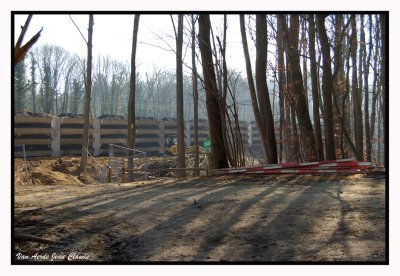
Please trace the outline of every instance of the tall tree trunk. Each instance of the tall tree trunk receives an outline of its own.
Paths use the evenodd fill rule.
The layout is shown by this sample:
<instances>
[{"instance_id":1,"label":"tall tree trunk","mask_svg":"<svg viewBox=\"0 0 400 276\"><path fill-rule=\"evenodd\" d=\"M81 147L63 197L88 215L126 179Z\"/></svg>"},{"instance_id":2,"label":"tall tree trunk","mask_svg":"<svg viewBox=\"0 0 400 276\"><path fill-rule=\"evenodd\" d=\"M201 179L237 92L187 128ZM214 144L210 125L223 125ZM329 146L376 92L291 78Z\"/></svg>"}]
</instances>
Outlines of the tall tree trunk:
<instances>
[{"instance_id":1,"label":"tall tree trunk","mask_svg":"<svg viewBox=\"0 0 400 276\"><path fill-rule=\"evenodd\" d=\"M222 125L223 133L223 141L225 146L227 158L230 165L234 167L238 167L238 165L233 155L234 155L232 136L229 128L228 128L230 121L228 110L227 100L228 90L228 73L226 59L226 40L227 20L226 15L224 15L223 32L223 42L217 37L221 59L222 65L220 64L216 54L215 54L216 62L215 66L217 74L219 97L220 113ZM213 33L211 28L211 34L213 38L213 44L215 53L217 52L214 39Z\"/></svg>"},{"instance_id":2,"label":"tall tree trunk","mask_svg":"<svg viewBox=\"0 0 400 276\"><path fill-rule=\"evenodd\" d=\"M346 104L346 99L349 93L350 87L349 73L350 69L349 60L350 62L350 52L351 48L349 44L348 54L346 60L346 86L345 93L342 99L342 111L340 111L339 104L337 98L335 94L333 96L333 101L335 109L335 114L339 123L340 123L342 140L346 139L346 142L350 148L350 149L357 160L361 160L361 159L354 144L351 139L349 132L348 133L347 128L350 124L349 116L346 116L346 114L350 114L350 104ZM347 156L343 156L344 159Z\"/></svg>"},{"instance_id":3,"label":"tall tree trunk","mask_svg":"<svg viewBox=\"0 0 400 276\"><path fill-rule=\"evenodd\" d=\"M353 66L352 77L352 96L353 110L354 118L353 116L354 124L354 129L355 145L359 156L363 159L363 134L362 115L359 91L358 85L357 70L357 45L358 47L357 38L357 32L355 15L353 14L350 19L351 21L352 32L351 39L351 57Z\"/></svg>"},{"instance_id":4,"label":"tall tree trunk","mask_svg":"<svg viewBox=\"0 0 400 276\"><path fill-rule=\"evenodd\" d=\"M360 101L360 105L362 106L362 102L363 96L362 98L363 92L363 59L365 55L364 48L365 41L364 22L364 15L360 14L360 39L360 43L358 60L358 85Z\"/></svg>"},{"instance_id":5,"label":"tall tree trunk","mask_svg":"<svg viewBox=\"0 0 400 276\"><path fill-rule=\"evenodd\" d=\"M380 69L378 65L378 60L380 52L380 46L379 48L380 38L380 29L379 24L376 24L375 31L375 40L374 59L374 63L373 67L374 71L373 80L373 87L372 91L373 93L371 111L371 117L370 136L372 140L374 137L376 124L376 104L381 85L380 84L378 78L378 73ZM377 17L376 15L375 19L376 23L378 21Z\"/></svg>"},{"instance_id":6,"label":"tall tree trunk","mask_svg":"<svg viewBox=\"0 0 400 276\"><path fill-rule=\"evenodd\" d=\"M266 139L265 143L267 146L267 154L266 159L268 164L274 164L278 162L277 157L277 151L273 116L268 91L266 74L267 52L266 50L267 46L267 34L266 15L258 14L256 16L256 83L260 114L262 123L265 127L264 132L263 139Z\"/></svg>"},{"instance_id":7,"label":"tall tree trunk","mask_svg":"<svg viewBox=\"0 0 400 276\"><path fill-rule=\"evenodd\" d=\"M205 14L201 14L199 17L199 35L198 33L199 46L201 55L206 96L206 104L210 131L213 162L213 169L228 168L228 163L226 155L226 150L223 142L222 131L222 124L220 114L221 111L219 105L217 84L216 81L210 43L210 30L211 26L209 15Z\"/></svg>"},{"instance_id":8,"label":"tall tree trunk","mask_svg":"<svg viewBox=\"0 0 400 276\"><path fill-rule=\"evenodd\" d=\"M342 45L344 40L343 19L343 14L335 14L335 29L334 52L334 68L333 79L334 85L333 98L335 98L343 104L344 104L345 100L345 96L347 92L345 88L344 66L343 55L343 47ZM339 132L337 133L338 137L338 143L341 154L341 158L346 158L347 154L344 145L344 134L342 121L337 120L334 122L340 126Z\"/></svg>"},{"instance_id":9,"label":"tall tree trunk","mask_svg":"<svg viewBox=\"0 0 400 276\"><path fill-rule=\"evenodd\" d=\"M269 162L268 158L270 157L269 153L267 140L266 135L266 129L262 119L257 97L252 73L250 57L248 47L246 34L244 18L244 14L240 14L240 26L242 41L245 60L246 70L249 88L249 91L252 103L253 110L257 127L259 131L264 150L264 154L267 163Z\"/></svg>"},{"instance_id":10,"label":"tall tree trunk","mask_svg":"<svg viewBox=\"0 0 400 276\"><path fill-rule=\"evenodd\" d=\"M293 135L293 153L295 157L295 160L302 161L303 161L303 159L301 153L301 147L300 143L299 138L296 119L296 113L294 108L292 107L290 108L291 112L291 127Z\"/></svg>"},{"instance_id":11,"label":"tall tree trunk","mask_svg":"<svg viewBox=\"0 0 400 276\"><path fill-rule=\"evenodd\" d=\"M288 150L288 154L287 161L290 162L301 161L298 154L299 150L299 144L296 125L296 121L294 119L294 125L292 118L295 114L291 103L289 97L289 89L291 80L290 71L288 70L289 66L288 58L288 54L286 52L286 79L285 90L286 94L285 103L286 121L287 125L287 136Z\"/></svg>"},{"instance_id":12,"label":"tall tree trunk","mask_svg":"<svg viewBox=\"0 0 400 276\"><path fill-rule=\"evenodd\" d=\"M307 103L304 94L303 78L302 78L298 48L299 20L299 15L291 15L290 20L290 35L283 15L279 13L278 18L281 22L282 26L284 43L285 50L288 54L290 77L290 93L288 93L291 104L294 108L298 119L300 131L300 138L304 151L305 161L313 161L318 160L316 148L316 143L310 117L308 112Z\"/></svg>"},{"instance_id":13,"label":"tall tree trunk","mask_svg":"<svg viewBox=\"0 0 400 276\"><path fill-rule=\"evenodd\" d=\"M382 61L381 75L382 95L381 93L382 99L382 106L383 122L382 120L383 128L383 142L385 146L386 144L386 126L387 128L386 121L387 123L386 115L387 117L386 108L386 100L387 90L386 77L387 79L386 72L386 25L388 21L386 15L382 14L380 17L381 39L381 47L382 55L381 53ZM384 162L384 166L385 164L385 157L383 158ZM387 154L386 151L385 154Z\"/></svg>"},{"instance_id":14,"label":"tall tree trunk","mask_svg":"<svg viewBox=\"0 0 400 276\"><path fill-rule=\"evenodd\" d=\"M135 111L136 101L136 61L137 39L138 31L140 15L136 13L134 17L133 34L131 56L131 68L129 88L130 92L128 102L128 116L127 125L128 123L127 132L128 136L127 137L127 147L133 149L135 148L135 143L136 121L135 123L136 117ZM128 161L128 169L131 180L133 179L133 155Z\"/></svg>"},{"instance_id":15,"label":"tall tree trunk","mask_svg":"<svg viewBox=\"0 0 400 276\"><path fill-rule=\"evenodd\" d=\"M177 108L177 158L177 169L185 169L185 152L184 129L184 112L183 89L183 80L182 59L183 37L183 14L178 14L178 25L176 35L176 86ZM179 177L185 177L185 170L178 170L177 175Z\"/></svg>"},{"instance_id":16,"label":"tall tree trunk","mask_svg":"<svg viewBox=\"0 0 400 276\"><path fill-rule=\"evenodd\" d=\"M287 126L285 116L285 96L284 96L286 88L286 70L284 60L284 53L281 35L281 26L278 21L277 28L277 38L276 36L277 44L277 61L278 75L279 97L279 111L280 115L279 132L279 137L280 141L279 142L280 146L279 151L279 162L283 163L284 157L283 159L284 144L287 144L288 135L286 135L287 131ZM287 147L285 147L285 151L287 152Z\"/></svg>"},{"instance_id":17,"label":"tall tree trunk","mask_svg":"<svg viewBox=\"0 0 400 276\"><path fill-rule=\"evenodd\" d=\"M93 28L94 21L93 18L93 14L89 14L88 40L87 43L87 55L86 88L85 99L84 122L83 142L82 147L82 153L80 165L80 173L84 172L86 168L87 162L87 153L89 141L90 116L90 105L92 85L92 50Z\"/></svg>"},{"instance_id":18,"label":"tall tree trunk","mask_svg":"<svg viewBox=\"0 0 400 276\"><path fill-rule=\"evenodd\" d=\"M365 132L366 154L366 160L371 162L371 140L370 133L369 110L369 95L370 91L369 86L369 73L372 51L373 46L372 39L372 15L369 15L369 42L368 55L367 57L366 45L365 40L362 45L364 49L363 48L364 55L363 59L364 75L364 105L365 110L364 114L365 128Z\"/></svg>"},{"instance_id":19,"label":"tall tree trunk","mask_svg":"<svg viewBox=\"0 0 400 276\"><path fill-rule=\"evenodd\" d=\"M377 149L377 159L378 165L381 165L381 139L382 141L381 134L381 123L382 115L381 117L382 111L382 105L380 102L379 98L381 98L380 94L378 97L378 124L377 133L378 137L377 137L378 142Z\"/></svg>"},{"instance_id":20,"label":"tall tree trunk","mask_svg":"<svg viewBox=\"0 0 400 276\"><path fill-rule=\"evenodd\" d=\"M308 97L308 81L307 62L307 57L306 59L307 53L307 49L306 30L306 21L303 17L302 22L301 41L303 57L302 59L303 67L303 75L304 81L303 79L304 86L305 96L307 104L307 107L309 102Z\"/></svg>"},{"instance_id":21,"label":"tall tree trunk","mask_svg":"<svg viewBox=\"0 0 400 276\"><path fill-rule=\"evenodd\" d=\"M196 40L195 27L195 19L193 13L191 16L192 28L191 35L192 43L191 48L192 46L192 78L193 100L193 105L194 129L195 151L194 156L195 154L194 166L195 170L194 172L194 176L199 176L199 150L198 127L198 92L197 79L196 56L195 45L196 43L195 38Z\"/></svg>"},{"instance_id":22,"label":"tall tree trunk","mask_svg":"<svg viewBox=\"0 0 400 276\"><path fill-rule=\"evenodd\" d=\"M310 70L312 90L313 108L313 117L314 121L315 137L317 146L318 160L324 160L324 150L323 148L322 137L320 119L319 103L318 86L318 80L315 47L315 28L314 15L310 13L309 18L309 36L310 66Z\"/></svg>"},{"instance_id":23,"label":"tall tree trunk","mask_svg":"<svg viewBox=\"0 0 400 276\"><path fill-rule=\"evenodd\" d=\"M331 68L331 64L330 49L328 38L326 33L325 24L325 15L317 15L317 28L320 40L323 57L323 100L325 113L324 114L324 121L325 143L325 151L327 160L335 160L336 158L335 150L334 131L333 108L332 104L333 84L333 80Z\"/></svg>"}]
</instances>

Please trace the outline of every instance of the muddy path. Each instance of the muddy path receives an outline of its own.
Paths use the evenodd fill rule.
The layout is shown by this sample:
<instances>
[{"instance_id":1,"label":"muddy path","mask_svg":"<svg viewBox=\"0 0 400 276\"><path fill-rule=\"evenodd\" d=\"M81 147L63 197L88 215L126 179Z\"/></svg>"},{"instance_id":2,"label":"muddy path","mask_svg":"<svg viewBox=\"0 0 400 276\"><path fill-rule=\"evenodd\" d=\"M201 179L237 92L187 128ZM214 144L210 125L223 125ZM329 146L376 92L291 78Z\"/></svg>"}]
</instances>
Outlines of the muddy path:
<instances>
[{"instance_id":1,"label":"muddy path","mask_svg":"<svg viewBox=\"0 0 400 276\"><path fill-rule=\"evenodd\" d=\"M21 185L15 187L15 211L14 224L16 233L29 235L55 241L48 243L16 237L13 257L17 259L16 254L31 256L36 254L49 255L56 254L64 256L74 253L87 256L82 261L108 262L179 261L244 261L249 262L298 261L364 261L385 262L385 180L358 176L339 177L335 176L272 176L267 177L227 177L180 180L172 179L123 184L45 186Z\"/></svg>"}]
</instances>

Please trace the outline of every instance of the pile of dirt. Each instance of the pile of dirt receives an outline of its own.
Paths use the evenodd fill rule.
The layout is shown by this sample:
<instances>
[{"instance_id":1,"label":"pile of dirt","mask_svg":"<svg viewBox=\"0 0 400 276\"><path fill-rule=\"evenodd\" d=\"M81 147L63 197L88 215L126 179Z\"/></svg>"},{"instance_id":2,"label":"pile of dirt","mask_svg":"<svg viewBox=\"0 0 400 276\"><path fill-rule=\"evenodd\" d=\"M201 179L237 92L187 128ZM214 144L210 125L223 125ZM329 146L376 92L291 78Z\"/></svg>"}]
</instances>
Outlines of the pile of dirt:
<instances>
[{"instance_id":1,"label":"pile of dirt","mask_svg":"<svg viewBox=\"0 0 400 276\"><path fill-rule=\"evenodd\" d=\"M82 184L77 178L77 169L79 166L79 161L76 166L73 161L68 164L63 161L59 159L49 158L45 159L34 159L27 161L27 167L25 173L24 167L24 163L22 159L15 159L14 164L14 171L15 181L14 181L16 185L21 184L48 185L59 185Z\"/></svg>"},{"instance_id":2,"label":"pile of dirt","mask_svg":"<svg viewBox=\"0 0 400 276\"><path fill-rule=\"evenodd\" d=\"M87 173L83 173L81 174L76 178L82 183L85 184L90 184L95 182L95 179Z\"/></svg>"},{"instance_id":3,"label":"pile of dirt","mask_svg":"<svg viewBox=\"0 0 400 276\"><path fill-rule=\"evenodd\" d=\"M51 118L49 117L54 117L53 115L45 113L37 113L26 111L20 111L15 113L15 117L44 117L44 118L46 117Z\"/></svg>"},{"instance_id":4,"label":"pile of dirt","mask_svg":"<svg viewBox=\"0 0 400 276\"><path fill-rule=\"evenodd\" d=\"M93 160L88 161L86 172L79 173L80 162L81 157L64 156L59 158L43 157L29 158L26 164L26 170L23 158L14 158L14 185L79 185L96 183L96 179L100 176L95 173L101 171L100 169L108 164L108 157L97 157ZM169 157L166 156L162 157L148 157L146 161L148 169L154 169L148 174L156 177L174 177L176 172L169 169L176 168L177 161L175 156ZM186 158L186 167L191 169L194 165L194 157L189 154ZM200 168L203 169L202 174L205 172L206 164L203 155L200 159ZM194 171L188 171L187 176L192 175Z\"/></svg>"},{"instance_id":5,"label":"pile of dirt","mask_svg":"<svg viewBox=\"0 0 400 276\"><path fill-rule=\"evenodd\" d=\"M80 157L62 157L58 158L33 158L28 160L26 165L26 171L25 169L24 160L20 158L16 158L14 161L14 183L17 185L29 184L40 185L76 185L94 183L93 179L86 173L79 175ZM101 157L97 160L100 164L104 164L107 162L107 158ZM88 170L92 165L88 162Z\"/></svg>"}]
</instances>

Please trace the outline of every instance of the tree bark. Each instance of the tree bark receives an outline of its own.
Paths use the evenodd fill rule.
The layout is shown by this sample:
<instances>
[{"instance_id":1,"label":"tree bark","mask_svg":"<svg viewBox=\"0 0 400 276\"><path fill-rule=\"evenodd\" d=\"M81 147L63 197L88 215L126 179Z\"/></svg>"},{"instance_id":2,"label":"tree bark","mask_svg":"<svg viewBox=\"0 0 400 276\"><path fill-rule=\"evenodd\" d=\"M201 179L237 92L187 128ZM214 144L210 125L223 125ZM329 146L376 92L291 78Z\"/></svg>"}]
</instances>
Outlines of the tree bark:
<instances>
[{"instance_id":1,"label":"tree bark","mask_svg":"<svg viewBox=\"0 0 400 276\"><path fill-rule=\"evenodd\" d=\"M279 161L282 163L284 159L283 156L284 148L287 153L287 146L285 148L283 144L287 145L287 141L288 137L287 132L287 125L285 117L285 101L286 79L286 70L284 60L284 53L281 35L281 26L278 21L277 28L277 32L276 36L277 44L277 61L278 75L279 97L279 101L280 123L279 136L280 140L279 142L280 146L279 151Z\"/></svg>"},{"instance_id":2,"label":"tree bark","mask_svg":"<svg viewBox=\"0 0 400 276\"><path fill-rule=\"evenodd\" d=\"M294 108L298 119L300 131L300 138L304 151L305 161L314 161L318 159L317 155L315 138L310 118L304 93L303 79L301 74L300 61L298 49L299 15L291 15L290 20L290 35L283 15L279 14L277 19L281 21L282 27L282 32L285 50L288 54L290 77L290 84L288 96L289 100Z\"/></svg>"},{"instance_id":3,"label":"tree bark","mask_svg":"<svg viewBox=\"0 0 400 276\"><path fill-rule=\"evenodd\" d=\"M374 138L376 123L376 105L381 86L378 79L378 73L380 70L378 65L378 61L380 50L379 52L380 33L380 29L379 24L376 24L375 31L375 42L374 59L374 63L373 70L374 68L373 83L373 87L372 91L373 93L371 111L371 117L370 136L372 140ZM376 17L375 21L378 21L377 16Z\"/></svg>"},{"instance_id":4,"label":"tree bark","mask_svg":"<svg viewBox=\"0 0 400 276\"><path fill-rule=\"evenodd\" d=\"M129 88L130 92L128 102L128 118L127 125L128 123L127 132L128 135L127 140L127 147L133 149L135 148L136 126L136 115L135 111L136 103L136 61L137 39L138 31L140 15L136 13L134 18L133 33L132 45L131 58L131 68ZM128 170L130 175L131 181L133 177L133 171L131 171L133 168L133 155L128 161Z\"/></svg>"},{"instance_id":5,"label":"tree bark","mask_svg":"<svg viewBox=\"0 0 400 276\"><path fill-rule=\"evenodd\" d=\"M364 54L363 60L364 74L364 106L365 110L364 114L365 130L366 156L366 160L371 162L371 139L370 135L369 102L369 95L370 91L369 86L369 79L370 65L373 45L372 42L372 15L369 15L369 39L368 56L367 53L365 40L362 45Z\"/></svg>"},{"instance_id":6,"label":"tree bark","mask_svg":"<svg viewBox=\"0 0 400 276\"><path fill-rule=\"evenodd\" d=\"M301 41L303 57L302 56L303 70L303 75L304 81L303 79L304 86L305 96L307 104L307 107L309 102L308 95L308 81L307 62L307 57L306 59L307 53L306 33L306 21L303 17L302 22Z\"/></svg>"},{"instance_id":7,"label":"tree bark","mask_svg":"<svg viewBox=\"0 0 400 276\"><path fill-rule=\"evenodd\" d=\"M222 131L222 124L220 114L221 111L219 106L218 97L218 92L213 63L210 41L210 30L211 26L210 19L208 14L201 14L199 17L199 32L198 37L202 63L206 97L206 104L210 130L211 146L213 161L213 169L228 168L228 163L226 155L226 150L223 142Z\"/></svg>"},{"instance_id":8,"label":"tree bark","mask_svg":"<svg viewBox=\"0 0 400 276\"><path fill-rule=\"evenodd\" d=\"M345 102L345 96L347 92L345 88L344 66L343 49L342 45L344 40L343 19L343 15L338 13L335 17L335 24L334 53L334 68L333 79L334 85L333 98L343 103ZM341 154L341 158L346 158L347 154L346 150L344 146L344 137L343 126L342 122L337 120L334 122L340 126L339 130L336 134L338 135L337 144L339 147Z\"/></svg>"},{"instance_id":9,"label":"tree bark","mask_svg":"<svg viewBox=\"0 0 400 276\"><path fill-rule=\"evenodd\" d=\"M387 117L386 108L386 96L387 92L386 79L387 78L386 73L386 23L388 20L387 18L383 13L380 17L381 39L381 51L382 63L381 74L382 95L381 93L382 101L382 108L383 122L382 120L383 128L383 142L385 146L386 144L386 126L387 128L386 121L387 123L386 115ZM385 155L383 159L384 161L384 166L386 160Z\"/></svg>"},{"instance_id":10,"label":"tree bark","mask_svg":"<svg viewBox=\"0 0 400 276\"><path fill-rule=\"evenodd\" d=\"M87 153L89 141L90 116L90 105L92 85L92 50L93 28L94 21L93 18L93 14L90 14L89 17L88 38L87 45L87 55L86 88L85 99L84 122L83 142L82 147L82 153L80 165L80 173L84 172L86 168L87 162Z\"/></svg>"},{"instance_id":11,"label":"tree bark","mask_svg":"<svg viewBox=\"0 0 400 276\"><path fill-rule=\"evenodd\" d=\"M192 27L192 31L191 35L192 43L191 48L192 46L192 80L193 102L193 106L194 110L193 113L194 119L193 117L194 125L194 135L195 151L194 156L195 154L194 165L195 170L194 172L194 176L199 176L199 150L198 127L198 92L197 79L196 56L196 50L195 52L196 43L195 38L196 40L195 27L195 19L193 13L191 16Z\"/></svg>"},{"instance_id":12,"label":"tree bark","mask_svg":"<svg viewBox=\"0 0 400 276\"><path fill-rule=\"evenodd\" d=\"M240 28L244 54L245 60L247 79L248 79L249 91L251 99L255 120L258 129L260 134L266 160L268 163L267 159L269 155L268 150L268 144L266 143L267 139L265 137L266 132L265 127L262 120L257 98L256 94L256 90L253 78L250 58L247 40L245 27L244 14L240 14Z\"/></svg>"},{"instance_id":13,"label":"tree bark","mask_svg":"<svg viewBox=\"0 0 400 276\"><path fill-rule=\"evenodd\" d=\"M24 39L24 37L28 29L31 20L33 15L29 14L25 23L22 27L22 29L16 44L14 48L14 54L13 65L15 66L24 59L25 56L30 49L38 40L41 34L41 32L43 28L26 43L22 46L22 43Z\"/></svg>"},{"instance_id":14,"label":"tree bark","mask_svg":"<svg viewBox=\"0 0 400 276\"><path fill-rule=\"evenodd\" d=\"M358 47L357 38L357 32L355 16L354 14L350 17L352 30L351 41L351 56L353 68L352 75L352 96L353 110L354 118L353 116L354 125L354 129L355 145L359 156L363 159L363 134L362 115L359 91L358 85L357 70L357 45Z\"/></svg>"},{"instance_id":15,"label":"tree bark","mask_svg":"<svg viewBox=\"0 0 400 276\"><path fill-rule=\"evenodd\" d=\"M277 157L277 151L273 116L268 91L266 74L267 52L266 50L267 46L267 34L266 15L262 14L257 14L256 17L256 83L259 106L261 121L265 128L265 132L262 138L266 140L265 143L267 146L267 154L266 159L268 164L274 164L278 162Z\"/></svg>"},{"instance_id":16,"label":"tree bark","mask_svg":"<svg viewBox=\"0 0 400 276\"><path fill-rule=\"evenodd\" d=\"M183 98L183 80L182 59L183 37L183 14L178 14L178 24L176 40L176 82L177 112L177 155L178 153L177 168L181 169L185 168L185 152L184 129L184 114L183 109L184 105ZM185 170L177 170L177 177L185 177Z\"/></svg>"},{"instance_id":17,"label":"tree bark","mask_svg":"<svg viewBox=\"0 0 400 276\"><path fill-rule=\"evenodd\" d=\"M324 160L324 150L323 148L322 137L320 119L319 103L318 86L318 80L316 59L315 46L315 28L314 15L310 13L309 18L309 36L310 66L310 70L312 90L313 108L313 117L314 121L315 137L317 146L318 160Z\"/></svg>"},{"instance_id":18,"label":"tree bark","mask_svg":"<svg viewBox=\"0 0 400 276\"><path fill-rule=\"evenodd\" d=\"M325 24L325 16L318 14L317 17L317 28L320 40L323 57L323 83L322 87L323 93L323 100L325 113L324 114L324 121L325 143L325 151L327 160L335 160L336 158L335 150L334 131L333 108L332 103L333 85L333 81L331 65L330 48L328 38L326 33Z\"/></svg>"}]
</instances>

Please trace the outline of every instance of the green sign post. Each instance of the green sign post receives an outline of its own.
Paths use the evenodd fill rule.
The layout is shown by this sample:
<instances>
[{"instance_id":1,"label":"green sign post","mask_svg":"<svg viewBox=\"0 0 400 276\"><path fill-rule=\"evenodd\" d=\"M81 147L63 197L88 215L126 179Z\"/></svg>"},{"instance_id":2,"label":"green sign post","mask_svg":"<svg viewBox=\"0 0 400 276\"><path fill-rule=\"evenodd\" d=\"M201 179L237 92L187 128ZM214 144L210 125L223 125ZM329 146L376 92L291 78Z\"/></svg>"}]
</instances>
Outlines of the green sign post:
<instances>
[{"instance_id":1,"label":"green sign post","mask_svg":"<svg viewBox=\"0 0 400 276\"><path fill-rule=\"evenodd\" d=\"M210 138L206 138L203 143L204 149L207 154L210 153L211 149L211 142Z\"/></svg>"}]
</instances>

